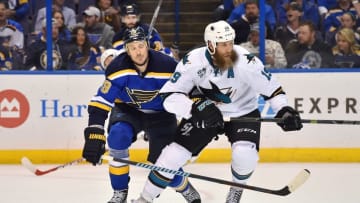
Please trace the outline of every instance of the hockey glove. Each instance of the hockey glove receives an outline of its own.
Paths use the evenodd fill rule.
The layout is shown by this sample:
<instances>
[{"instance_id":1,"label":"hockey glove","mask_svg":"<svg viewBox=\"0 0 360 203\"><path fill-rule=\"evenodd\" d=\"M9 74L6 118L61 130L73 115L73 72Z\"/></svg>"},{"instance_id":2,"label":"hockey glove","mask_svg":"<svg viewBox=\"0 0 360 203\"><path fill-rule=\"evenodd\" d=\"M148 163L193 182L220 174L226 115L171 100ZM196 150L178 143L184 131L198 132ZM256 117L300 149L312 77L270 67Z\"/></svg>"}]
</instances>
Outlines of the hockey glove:
<instances>
[{"instance_id":1,"label":"hockey glove","mask_svg":"<svg viewBox=\"0 0 360 203\"><path fill-rule=\"evenodd\" d=\"M104 129L99 127L91 126L85 128L84 132L85 140L85 144L82 153L83 158L84 158L89 162L91 162L94 166L97 164L101 163L101 157L105 152L105 148L106 138L104 134Z\"/></svg>"},{"instance_id":2,"label":"hockey glove","mask_svg":"<svg viewBox=\"0 0 360 203\"><path fill-rule=\"evenodd\" d=\"M220 111L212 101L207 99L200 99L193 103L191 111L192 116L190 119L194 125L198 128L212 128L210 127L218 128L222 129L224 125L224 122L222 114Z\"/></svg>"},{"instance_id":3,"label":"hockey glove","mask_svg":"<svg viewBox=\"0 0 360 203\"><path fill-rule=\"evenodd\" d=\"M275 118L280 118L282 121L276 123L285 131L292 131L299 130L303 127L301 119L299 114L296 110L291 107L287 106L286 106L279 110L280 111L276 114Z\"/></svg>"}]
</instances>

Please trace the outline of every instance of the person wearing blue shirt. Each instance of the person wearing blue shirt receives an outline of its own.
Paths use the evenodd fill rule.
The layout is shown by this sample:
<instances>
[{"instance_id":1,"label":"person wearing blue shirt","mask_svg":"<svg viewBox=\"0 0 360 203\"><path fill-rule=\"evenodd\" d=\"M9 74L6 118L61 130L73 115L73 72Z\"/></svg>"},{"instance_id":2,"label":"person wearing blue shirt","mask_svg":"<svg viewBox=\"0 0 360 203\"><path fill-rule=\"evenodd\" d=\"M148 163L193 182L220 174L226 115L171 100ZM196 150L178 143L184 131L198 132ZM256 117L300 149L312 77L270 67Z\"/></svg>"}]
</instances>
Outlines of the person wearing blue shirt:
<instances>
[{"instance_id":1,"label":"person wearing blue shirt","mask_svg":"<svg viewBox=\"0 0 360 203\"><path fill-rule=\"evenodd\" d=\"M355 8L353 7L352 2L351 0L340 0L338 1L338 5L336 8L329 10L329 11L325 18L324 23L324 29L323 31L324 33L335 30L336 29L341 26L341 20L340 22L341 16L345 13L349 12L351 13L355 16L357 16L357 12Z\"/></svg>"},{"instance_id":2,"label":"person wearing blue shirt","mask_svg":"<svg viewBox=\"0 0 360 203\"><path fill-rule=\"evenodd\" d=\"M315 3L314 1L291 0L283 0L283 4L278 5L279 7L277 8L278 14L278 21L280 25L282 25L286 23L287 19L286 12L286 8L289 4L293 3L297 3L302 9L303 13L301 20L304 21L312 21L316 28L319 28L320 24L320 19L321 19L319 14L318 7Z\"/></svg>"},{"instance_id":3,"label":"person wearing blue shirt","mask_svg":"<svg viewBox=\"0 0 360 203\"><path fill-rule=\"evenodd\" d=\"M239 4L238 6L233 9L228 19L227 18L227 22L231 23L236 20L240 19L243 14L245 14L245 8L246 2L250 1L254 1L252 0L248 0L243 3ZM270 5L266 3L265 4L265 17L266 21L270 26L271 30L274 30L276 25L276 19L274 11Z\"/></svg>"}]
</instances>

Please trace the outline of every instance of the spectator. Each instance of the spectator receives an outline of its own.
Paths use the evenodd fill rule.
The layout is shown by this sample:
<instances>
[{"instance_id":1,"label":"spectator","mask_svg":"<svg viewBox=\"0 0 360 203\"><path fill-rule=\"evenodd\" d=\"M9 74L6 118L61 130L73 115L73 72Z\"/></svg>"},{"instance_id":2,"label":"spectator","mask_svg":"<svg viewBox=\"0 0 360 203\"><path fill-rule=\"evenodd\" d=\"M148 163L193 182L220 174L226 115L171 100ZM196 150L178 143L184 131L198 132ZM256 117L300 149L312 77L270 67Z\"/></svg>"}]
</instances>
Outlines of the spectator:
<instances>
[{"instance_id":1,"label":"spectator","mask_svg":"<svg viewBox=\"0 0 360 203\"><path fill-rule=\"evenodd\" d=\"M127 28L133 28L138 26L140 27L145 31L146 35L148 35L149 27L149 25L145 24L140 21L140 13L138 7L135 3L126 3L122 6L121 11L121 17L122 25L120 31L114 36L113 41L113 48L120 50L123 49L123 37L124 33ZM160 51L164 49L163 44L161 40L160 34L154 29L151 34L150 39L148 39L150 44L150 48L151 48L157 51Z\"/></svg>"},{"instance_id":2,"label":"spectator","mask_svg":"<svg viewBox=\"0 0 360 203\"><path fill-rule=\"evenodd\" d=\"M341 17L344 13L349 12L353 14L354 16L358 16L357 15L356 9L353 6L351 0L338 0L338 6L335 8L330 10L326 16L325 17L324 24L324 28L323 33L330 32L334 31L335 30L341 26Z\"/></svg>"},{"instance_id":3,"label":"spectator","mask_svg":"<svg viewBox=\"0 0 360 203\"><path fill-rule=\"evenodd\" d=\"M69 57L69 64L68 69L73 70L98 70L96 71L102 70L100 63L101 50L97 47L92 45L86 32L84 28L79 26L80 27L75 27L72 31L72 44L75 44L76 48L72 51Z\"/></svg>"},{"instance_id":4,"label":"spectator","mask_svg":"<svg viewBox=\"0 0 360 203\"><path fill-rule=\"evenodd\" d=\"M285 49L289 41L296 39L296 38L301 21L302 11L301 7L295 2L288 4L285 9L286 9L286 13L287 19L286 24L280 25L276 28L275 33L275 40L279 41L282 46L283 49Z\"/></svg>"},{"instance_id":5,"label":"spectator","mask_svg":"<svg viewBox=\"0 0 360 203\"><path fill-rule=\"evenodd\" d=\"M4 47L5 46L0 45L0 72L3 71L13 70L13 58L11 56L9 49ZM20 67L14 67L14 69L20 69Z\"/></svg>"},{"instance_id":6,"label":"spectator","mask_svg":"<svg viewBox=\"0 0 360 203\"><path fill-rule=\"evenodd\" d=\"M280 43L276 41L268 39L265 39L265 55L266 63L265 67L268 68L284 68L287 66L287 62L285 56L284 51L282 48ZM259 25L258 23L254 23L253 25L252 23L250 30L249 41L241 44L240 45L246 49L251 53L257 56L259 55Z\"/></svg>"},{"instance_id":7,"label":"spectator","mask_svg":"<svg viewBox=\"0 0 360 203\"><path fill-rule=\"evenodd\" d=\"M335 58L335 66L341 68L360 68L360 46L357 42L355 38L355 34L353 30L348 28L342 28L336 35L336 44L337 45L332 48L332 52Z\"/></svg>"},{"instance_id":8,"label":"spectator","mask_svg":"<svg viewBox=\"0 0 360 203\"><path fill-rule=\"evenodd\" d=\"M22 21L29 12L30 10L30 6L28 0L7 0L9 1L4 1L8 3L8 7L5 12L7 17L8 18L12 19L18 22Z\"/></svg>"},{"instance_id":9,"label":"spectator","mask_svg":"<svg viewBox=\"0 0 360 203\"><path fill-rule=\"evenodd\" d=\"M65 0L53 0L53 6L52 4L53 9L58 10L59 10L63 13L64 19L64 23L67 28L71 29L76 23L76 18L75 11L72 9L68 7L64 6L64 4ZM39 9L39 11L38 11L34 29L35 33L37 33L41 32L42 28L42 22L44 18L45 20L46 14L46 7Z\"/></svg>"},{"instance_id":10,"label":"spectator","mask_svg":"<svg viewBox=\"0 0 360 203\"><path fill-rule=\"evenodd\" d=\"M59 31L59 39L69 42L71 41L71 33L69 29L68 29L64 23L64 17L61 11L59 10L53 9L52 15L53 13L53 18L56 19L58 25ZM40 39L43 34L41 31L38 35L38 36Z\"/></svg>"},{"instance_id":11,"label":"spectator","mask_svg":"<svg viewBox=\"0 0 360 203\"><path fill-rule=\"evenodd\" d=\"M113 27L115 33L119 31L120 29L121 22L120 21L119 11L116 7L115 9L114 2L116 0L96 0L96 6L99 8L101 16L100 18L100 22L104 22Z\"/></svg>"},{"instance_id":12,"label":"spectator","mask_svg":"<svg viewBox=\"0 0 360 203\"><path fill-rule=\"evenodd\" d=\"M47 70L47 65L46 61L47 61L46 28L46 19L44 19L42 23L42 30L43 34L40 39L36 39L27 49L26 53L27 55L25 63L25 67L31 70ZM52 55L53 57L53 61L52 68L55 70L66 70L67 68L68 59L70 52L70 45L66 41L59 39L59 30L57 21L54 19L52 19L52 33L53 51Z\"/></svg>"},{"instance_id":13,"label":"spectator","mask_svg":"<svg viewBox=\"0 0 360 203\"><path fill-rule=\"evenodd\" d=\"M330 31L325 33L325 41L331 46L335 46L336 42L335 36L338 31L344 28L348 28L353 30L355 35L355 38L359 43L360 37L359 33L356 32L357 28L356 21L356 16L352 15L354 14L350 12L345 12L347 13L343 13L343 15L339 18L341 18L340 20L341 24L340 27L339 27L334 30L330 30Z\"/></svg>"},{"instance_id":14,"label":"spectator","mask_svg":"<svg viewBox=\"0 0 360 203\"><path fill-rule=\"evenodd\" d=\"M258 4L258 1L256 0L247 0L243 3L241 3L236 6L232 11L228 19L226 20L230 23L237 20L241 18L241 17L245 12L245 8L246 2L254 2ZM275 30L276 23L276 19L275 14L273 9L269 4L265 3L265 17L266 21L269 25L271 29L271 30Z\"/></svg>"},{"instance_id":15,"label":"spectator","mask_svg":"<svg viewBox=\"0 0 360 203\"><path fill-rule=\"evenodd\" d=\"M310 21L315 25L316 29L320 29L320 16L318 12L318 7L314 1L312 0L307 1L299 0L284 0L280 7L278 7L278 21L279 25L282 25L286 23L287 19L287 9L289 6L289 4L293 4L296 3L301 9L302 13L301 20L304 21Z\"/></svg>"},{"instance_id":16,"label":"spectator","mask_svg":"<svg viewBox=\"0 0 360 203\"><path fill-rule=\"evenodd\" d=\"M84 18L84 22L78 24L79 26L83 26L85 29L86 33L87 33L92 44L102 49L107 49L112 47L112 40L115 34L113 28L109 25L100 21L100 15L101 17L100 11L99 9L93 6L89 6L83 13Z\"/></svg>"},{"instance_id":17,"label":"spectator","mask_svg":"<svg viewBox=\"0 0 360 203\"><path fill-rule=\"evenodd\" d=\"M24 46L24 34L17 27L10 24L6 14L7 6L8 5L4 2L0 2L0 41L1 45L10 50L16 47L21 50Z\"/></svg>"},{"instance_id":18,"label":"spectator","mask_svg":"<svg viewBox=\"0 0 360 203\"><path fill-rule=\"evenodd\" d=\"M239 5L239 4L244 2L244 0L222 0L222 3L215 9L214 14L214 21L222 20L226 20L229 18L230 14L233 10L233 9ZM240 14L239 18L241 16Z\"/></svg>"},{"instance_id":19,"label":"spectator","mask_svg":"<svg viewBox=\"0 0 360 203\"><path fill-rule=\"evenodd\" d=\"M64 16L62 12L58 10L54 10L56 11L53 11L53 18L57 20L59 28L59 38L69 42L71 41L71 33L67 26L65 25L64 20L65 20Z\"/></svg>"},{"instance_id":20,"label":"spectator","mask_svg":"<svg viewBox=\"0 0 360 203\"><path fill-rule=\"evenodd\" d=\"M249 33L250 33L250 25L258 22L259 14L259 9L258 4L256 0L247 0L245 3L245 14L242 15L241 18L232 22L231 25L234 29L236 33L235 40L235 44L239 44L247 41ZM273 39L273 32L270 27L269 23L266 22L267 34L269 39Z\"/></svg>"},{"instance_id":21,"label":"spectator","mask_svg":"<svg viewBox=\"0 0 360 203\"><path fill-rule=\"evenodd\" d=\"M290 41L285 50L285 55L287 59L289 69L290 68L304 68L308 69L313 68L329 68L333 67L333 60L331 51L331 47L330 47L322 41L316 38L316 33L315 26L311 22L308 21L301 23L298 33L297 40Z\"/></svg>"},{"instance_id":22,"label":"spectator","mask_svg":"<svg viewBox=\"0 0 360 203\"><path fill-rule=\"evenodd\" d=\"M325 16L328 12L328 11L337 7L338 0L317 0L318 6L318 8L320 16L325 17Z\"/></svg>"}]
</instances>

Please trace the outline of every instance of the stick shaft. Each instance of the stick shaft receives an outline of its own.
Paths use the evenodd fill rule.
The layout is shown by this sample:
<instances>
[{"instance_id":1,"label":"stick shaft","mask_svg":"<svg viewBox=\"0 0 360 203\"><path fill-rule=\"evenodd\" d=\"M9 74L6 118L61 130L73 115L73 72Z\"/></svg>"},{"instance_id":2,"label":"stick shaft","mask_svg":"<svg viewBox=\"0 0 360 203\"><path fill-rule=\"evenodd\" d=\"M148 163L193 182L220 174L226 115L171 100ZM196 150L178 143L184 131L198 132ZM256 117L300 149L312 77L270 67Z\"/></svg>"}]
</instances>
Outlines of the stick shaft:
<instances>
[{"instance_id":1,"label":"stick shaft","mask_svg":"<svg viewBox=\"0 0 360 203\"><path fill-rule=\"evenodd\" d=\"M148 40L150 39L153 29L154 31L154 26L160 10L161 5L163 0L159 0L158 4L154 12L150 25L149 24L148 37L147 35Z\"/></svg>"},{"instance_id":2,"label":"stick shaft","mask_svg":"<svg viewBox=\"0 0 360 203\"><path fill-rule=\"evenodd\" d=\"M84 158L80 158L66 163L64 164L59 165L52 168L50 168L46 170L41 170L37 168L36 167L27 157L23 157L21 161L22 165L28 169L36 175L39 176L47 174L55 171L61 168L64 168L69 166L78 164L84 161Z\"/></svg>"},{"instance_id":3,"label":"stick shaft","mask_svg":"<svg viewBox=\"0 0 360 203\"><path fill-rule=\"evenodd\" d=\"M119 162L128 164L143 168L147 168L146 169L159 171L181 176L194 178L203 180L216 183L232 186L250 190L276 195L285 196L291 193L292 192L289 188L289 186L286 186L281 189L277 190L273 190L265 188L238 183L211 177L199 175L191 173L180 171L173 170L153 165L144 163L137 162L129 160L116 158L110 156L104 155L101 157L106 160ZM303 181L298 181L300 182L304 182L307 178L308 177L301 178L303 177L297 177L297 179L306 179Z\"/></svg>"},{"instance_id":4,"label":"stick shaft","mask_svg":"<svg viewBox=\"0 0 360 203\"><path fill-rule=\"evenodd\" d=\"M352 125L360 125L360 121L354 120L330 120L312 119L301 119L302 123L315 124L338 124L343 125L341 124ZM278 118L256 118L246 117L243 117L239 118L226 118L223 120L228 121L247 122L282 122L282 119Z\"/></svg>"}]
</instances>

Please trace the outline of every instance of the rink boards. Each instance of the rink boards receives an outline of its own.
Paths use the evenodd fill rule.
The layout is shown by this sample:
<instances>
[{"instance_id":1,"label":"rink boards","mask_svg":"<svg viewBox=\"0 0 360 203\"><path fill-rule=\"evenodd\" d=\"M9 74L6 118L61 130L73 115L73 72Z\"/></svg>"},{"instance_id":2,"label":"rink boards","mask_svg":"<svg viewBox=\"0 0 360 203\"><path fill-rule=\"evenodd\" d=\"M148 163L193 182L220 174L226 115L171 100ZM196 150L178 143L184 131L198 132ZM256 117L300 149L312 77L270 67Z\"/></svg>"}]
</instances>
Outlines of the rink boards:
<instances>
[{"instance_id":1,"label":"rink boards","mask_svg":"<svg viewBox=\"0 0 360 203\"><path fill-rule=\"evenodd\" d=\"M19 163L20 158L25 155L32 159L36 163L59 163L80 157L84 139L83 130L87 123L87 113L86 108L88 101L102 83L104 76L98 73L73 72L70 74L62 72L50 73L8 73L0 73L0 163ZM262 162L360 162L360 125L304 124L303 130L296 132L284 132L274 123L264 123L262 129L260 157ZM320 71L274 72L273 76L278 78L289 98L289 103L301 112L302 119L311 119L359 120L360 102L360 72L347 70L327 71ZM213 141L199 157L197 161L206 162L226 162L230 160L229 144L223 135L218 141ZM145 161L147 143L139 139L131 148L131 159ZM272 117L274 114L268 104L259 98L259 107L264 117Z\"/></svg>"}]
</instances>

